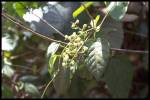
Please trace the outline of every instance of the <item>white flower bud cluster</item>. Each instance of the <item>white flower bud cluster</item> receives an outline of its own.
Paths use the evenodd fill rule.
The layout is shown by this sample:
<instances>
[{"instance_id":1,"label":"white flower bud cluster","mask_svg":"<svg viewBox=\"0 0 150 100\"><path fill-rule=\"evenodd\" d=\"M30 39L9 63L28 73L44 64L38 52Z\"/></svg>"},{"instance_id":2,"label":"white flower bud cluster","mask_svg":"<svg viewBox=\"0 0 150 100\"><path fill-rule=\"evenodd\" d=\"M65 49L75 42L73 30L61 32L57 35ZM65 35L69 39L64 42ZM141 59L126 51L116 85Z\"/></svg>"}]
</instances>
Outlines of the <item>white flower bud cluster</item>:
<instances>
[{"instance_id":1,"label":"white flower bud cluster","mask_svg":"<svg viewBox=\"0 0 150 100\"><path fill-rule=\"evenodd\" d=\"M65 39L68 40L69 40L69 42L67 46L67 48L66 46L62 54L63 58L62 66L73 65L75 64L75 61L71 58L76 57L78 57L76 56L80 53L85 53L83 52L87 51L88 47L82 45L85 43L83 41L80 37L80 36L75 33L77 32L73 32L73 34L69 36L67 35L65 35ZM80 49L78 52L79 47Z\"/></svg>"}]
</instances>

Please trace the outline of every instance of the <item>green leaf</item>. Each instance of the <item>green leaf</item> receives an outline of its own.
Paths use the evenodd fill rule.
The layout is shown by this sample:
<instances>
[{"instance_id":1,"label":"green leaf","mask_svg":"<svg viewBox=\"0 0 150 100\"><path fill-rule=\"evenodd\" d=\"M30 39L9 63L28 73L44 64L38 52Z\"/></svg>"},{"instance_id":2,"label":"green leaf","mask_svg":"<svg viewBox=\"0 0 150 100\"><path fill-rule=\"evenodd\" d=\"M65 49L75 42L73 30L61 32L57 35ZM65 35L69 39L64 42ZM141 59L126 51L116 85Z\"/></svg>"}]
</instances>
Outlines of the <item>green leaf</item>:
<instances>
[{"instance_id":1,"label":"green leaf","mask_svg":"<svg viewBox=\"0 0 150 100\"><path fill-rule=\"evenodd\" d=\"M50 75L53 75L56 70L56 67L54 67L56 60L58 56L58 55L55 54L59 47L59 44L55 42L52 42L49 46L47 50L47 56L49 61L48 62L49 67L48 65L48 71Z\"/></svg>"},{"instance_id":2,"label":"green leaf","mask_svg":"<svg viewBox=\"0 0 150 100\"><path fill-rule=\"evenodd\" d=\"M89 80L93 79L92 75L90 74L89 73L89 72L85 65L86 65L84 62L80 64L78 65L80 65L78 71L77 72L80 77L84 79Z\"/></svg>"},{"instance_id":3,"label":"green leaf","mask_svg":"<svg viewBox=\"0 0 150 100\"><path fill-rule=\"evenodd\" d=\"M30 83L26 83L24 84L25 92L26 92L33 96L39 97L40 95L40 93L36 86Z\"/></svg>"},{"instance_id":4,"label":"green leaf","mask_svg":"<svg viewBox=\"0 0 150 100\"><path fill-rule=\"evenodd\" d=\"M127 11L128 7L128 4L130 3L126 2L111 2L107 5L105 6L107 6L107 10L112 18L116 20L122 20Z\"/></svg>"},{"instance_id":5,"label":"green leaf","mask_svg":"<svg viewBox=\"0 0 150 100\"><path fill-rule=\"evenodd\" d=\"M17 13L15 13L15 9L13 9L13 6L14 2L7 2L3 4L2 2L2 9L7 10L7 13L11 15L12 16L16 17Z\"/></svg>"},{"instance_id":6,"label":"green leaf","mask_svg":"<svg viewBox=\"0 0 150 100\"><path fill-rule=\"evenodd\" d=\"M100 15L97 15L95 19L96 25L99 20L100 18Z\"/></svg>"},{"instance_id":7,"label":"green leaf","mask_svg":"<svg viewBox=\"0 0 150 100\"><path fill-rule=\"evenodd\" d=\"M5 64L2 69L2 74L3 74L10 78L14 75L15 71L8 65Z\"/></svg>"},{"instance_id":8,"label":"green leaf","mask_svg":"<svg viewBox=\"0 0 150 100\"><path fill-rule=\"evenodd\" d=\"M56 50L57 51L60 44L56 43L57 42L53 42L48 46L47 53L47 57L49 57L54 54L55 54Z\"/></svg>"},{"instance_id":9,"label":"green leaf","mask_svg":"<svg viewBox=\"0 0 150 100\"><path fill-rule=\"evenodd\" d=\"M61 67L60 70L56 76L53 82L53 84L57 94L62 95L66 94L66 92L67 92L69 88L71 83L70 76L70 68L67 68Z\"/></svg>"},{"instance_id":10,"label":"green leaf","mask_svg":"<svg viewBox=\"0 0 150 100\"><path fill-rule=\"evenodd\" d=\"M108 68L105 75L104 74L104 79L114 99L115 98L128 98L129 90L131 89L131 85L133 77L133 67L128 58L124 55L117 55L119 56L114 56L110 61L108 67Z\"/></svg>"},{"instance_id":11,"label":"green leaf","mask_svg":"<svg viewBox=\"0 0 150 100\"><path fill-rule=\"evenodd\" d=\"M123 25L121 21L117 21L110 17L107 17L107 18L103 24L101 28L101 31L96 33L96 37L103 37L107 39L108 41L109 39L109 42L112 48L121 48L123 42L124 36Z\"/></svg>"},{"instance_id":12,"label":"green leaf","mask_svg":"<svg viewBox=\"0 0 150 100\"><path fill-rule=\"evenodd\" d=\"M8 51L4 51L4 57L9 58L11 57L12 53L13 52Z\"/></svg>"},{"instance_id":13,"label":"green leaf","mask_svg":"<svg viewBox=\"0 0 150 100\"><path fill-rule=\"evenodd\" d=\"M25 76L21 76L19 79L20 81L25 82L30 82L28 83L32 82L30 83L36 83L38 79L38 76L34 75L23 75Z\"/></svg>"},{"instance_id":14,"label":"green leaf","mask_svg":"<svg viewBox=\"0 0 150 100\"><path fill-rule=\"evenodd\" d=\"M33 3L29 2L28 5L29 7L34 9L37 8L38 8L38 3L36 2L31 2Z\"/></svg>"},{"instance_id":15,"label":"green leaf","mask_svg":"<svg viewBox=\"0 0 150 100\"><path fill-rule=\"evenodd\" d=\"M84 8L87 8L93 4L93 2L88 2L84 4L85 6L85 7L82 5L76 10L73 12L73 17L75 18L81 13L86 9Z\"/></svg>"},{"instance_id":16,"label":"green leaf","mask_svg":"<svg viewBox=\"0 0 150 100\"><path fill-rule=\"evenodd\" d=\"M54 65L56 60L58 56L58 55L53 54L50 58L49 63L48 71L50 75L54 75L53 74L55 70Z\"/></svg>"},{"instance_id":17,"label":"green leaf","mask_svg":"<svg viewBox=\"0 0 150 100\"><path fill-rule=\"evenodd\" d=\"M14 75L15 71L11 66L12 65L11 61L7 58L3 58L2 63L2 71L1 69L2 74L3 74L8 77L10 78Z\"/></svg>"},{"instance_id":18,"label":"green leaf","mask_svg":"<svg viewBox=\"0 0 150 100\"><path fill-rule=\"evenodd\" d=\"M19 38L17 35L11 35L7 33L5 33L5 34L2 38L2 50L9 51L15 50L13 49L17 46Z\"/></svg>"},{"instance_id":19,"label":"green leaf","mask_svg":"<svg viewBox=\"0 0 150 100\"><path fill-rule=\"evenodd\" d=\"M2 84L2 98L13 98L13 94L14 95L10 87L11 86L5 85L7 84Z\"/></svg>"},{"instance_id":20,"label":"green leaf","mask_svg":"<svg viewBox=\"0 0 150 100\"><path fill-rule=\"evenodd\" d=\"M95 80L100 80L102 77L105 71L107 63L109 59L110 53L110 47L108 41L106 41L106 40L102 38L98 38L96 42L93 43L88 52L89 52L89 54L86 60L87 64L88 71L97 79Z\"/></svg>"},{"instance_id":21,"label":"green leaf","mask_svg":"<svg viewBox=\"0 0 150 100\"><path fill-rule=\"evenodd\" d=\"M78 72L80 71L77 71L74 76L71 82L71 83L67 96L69 98L84 98L85 96L85 90L87 93L87 90L90 90L97 85L97 82L94 80L88 80L81 78L80 77L79 73Z\"/></svg>"},{"instance_id":22,"label":"green leaf","mask_svg":"<svg viewBox=\"0 0 150 100\"><path fill-rule=\"evenodd\" d=\"M104 1L104 3L107 7L110 3L110 2Z\"/></svg>"},{"instance_id":23,"label":"green leaf","mask_svg":"<svg viewBox=\"0 0 150 100\"><path fill-rule=\"evenodd\" d=\"M13 7L16 11L20 17L24 17L23 16L26 12L24 7L21 3L17 2L13 4Z\"/></svg>"}]
</instances>

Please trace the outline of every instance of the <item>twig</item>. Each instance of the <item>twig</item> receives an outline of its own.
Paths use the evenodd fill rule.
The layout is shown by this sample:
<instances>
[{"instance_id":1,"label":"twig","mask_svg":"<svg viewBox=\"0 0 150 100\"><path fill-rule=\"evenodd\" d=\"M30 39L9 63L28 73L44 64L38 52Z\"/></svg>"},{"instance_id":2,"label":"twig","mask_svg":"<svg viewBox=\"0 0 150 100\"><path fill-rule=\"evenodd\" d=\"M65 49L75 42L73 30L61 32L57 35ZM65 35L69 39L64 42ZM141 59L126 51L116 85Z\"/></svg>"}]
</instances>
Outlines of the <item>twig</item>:
<instances>
[{"instance_id":1,"label":"twig","mask_svg":"<svg viewBox=\"0 0 150 100\"><path fill-rule=\"evenodd\" d=\"M52 25L45 20L41 18L35 14L32 12L34 11L30 11L29 8L25 7L25 5L21 3L20 3L24 8L25 9L29 10L27 11L30 12L41 20L43 22L53 29L57 32L59 32L57 33L63 37L65 37L63 33L58 30Z\"/></svg>"},{"instance_id":2,"label":"twig","mask_svg":"<svg viewBox=\"0 0 150 100\"><path fill-rule=\"evenodd\" d=\"M88 39L90 36L91 35L87 36L87 37L84 41L82 45L78 48L77 52L76 52L71 60L73 60L77 54L84 44Z\"/></svg>"},{"instance_id":3,"label":"twig","mask_svg":"<svg viewBox=\"0 0 150 100\"><path fill-rule=\"evenodd\" d=\"M94 27L94 19L87 9L85 5L83 4L85 3L81 3L83 7L84 7L87 14L90 18L92 22L92 23Z\"/></svg>"},{"instance_id":4,"label":"twig","mask_svg":"<svg viewBox=\"0 0 150 100\"><path fill-rule=\"evenodd\" d=\"M32 69L25 66L20 65L10 64L6 63L6 65L17 67L24 68L24 69L32 71Z\"/></svg>"},{"instance_id":5,"label":"twig","mask_svg":"<svg viewBox=\"0 0 150 100\"><path fill-rule=\"evenodd\" d=\"M32 12L34 11L30 11L29 8L25 7L25 5L21 3L20 3L24 8L25 9L29 10L27 11L30 12L41 20L42 21L48 25L48 26L52 28L57 32L59 33L57 34L60 34L63 38L64 36L64 34L58 30L53 26L45 20L41 18L35 14Z\"/></svg>"},{"instance_id":6,"label":"twig","mask_svg":"<svg viewBox=\"0 0 150 100\"><path fill-rule=\"evenodd\" d=\"M19 20L18 20L6 13L4 14L6 15L15 21L21 23L19 24L24 24ZM4 12L6 12L5 10Z\"/></svg>"},{"instance_id":7,"label":"twig","mask_svg":"<svg viewBox=\"0 0 150 100\"><path fill-rule=\"evenodd\" d=\"M124 49L112 48L110 49L114 51L129 52L138 53L144 54L142 53L147 53L148 55L149 51L145 51L135 50Z\"/></svg>"},{"instance_id":8,"label":"twig","mask_svg":"<svg viewBox=\"0 0 150 100\"><path fill-rule=\"evenodd\" d=\"M42 99L47 89L52 82L58 74L59 70L60 69L58 69L55 75L52 79L53 80L50 80L43 92L41 96Z\"/></svg>"},{"instance_id":9,"label":"twig","mask_svg":"<svg viewBox=\"0 0 150 100\"><path fill-rule=\"evenodd\" d=\"M81 3L83 7L84 7L87 14L90 18L91 20L95 20L94 19L89 12L84 4L85 3Z\"/></svg>"},{"instance_id":10,"label":"twig","mask_svg":"<svg viewBox=\"0 0 150 100\"><path fill-rule=\"evenodd\" d=\"M48 26L52 28L57 32L59 32L57 33L64 37L64 34L58 30L53 26L50 24L45 20L41 18L32 12L31 13L37 17L42 21L48 25Z\"/></svg>"},{"instance_id":11,"label":"twig","mask_svg":"<svg viewBox=\"0 0 150 100\"><path fill-rule=\"evenodd\" d=\"M26 52L22 54L16 55L10 57L11 60L17 59L23 56L25 56L32 53L31 51L27 52Z\"/></svg>"},{"instance_id":12,"label":"twig","mask_svg":"<svg viewBox=\"0 0 150 100\"><path fill-rule=\"evenodd\" d=\"M53 39L40 34L41 33L38 33L29 28L26 27L20 24L19 22L15 21L7 16L8 14L7 15L4 13L2 13L2 16L14 23L23 28L29 31L30 32L34 33L34 34L43 38L47 40L53 41L65 44L67 44L67 43Z\"/></svg>"},{"instance_id":13,"label":"twig","mask_svg":"<svg viewBox=\"0 0 150 100\"><path fill-rule=\"evenodd\" d=\"M48 87L52 82L54 80L54 76L53 79L50 81L49 82L43 92L41 97L42 99Z\"/></svg>"},{"instance_id":14,"label":"twig","mask_svg":"<svg viewBox=\"0 0 150 100\"><path fill-rule=\"evenodd\" d=\"M101 30L102 25L109 13L109 11L107 11L106 14L100 24L98 25L100 28Z\"/></svg>"}]
</instances>

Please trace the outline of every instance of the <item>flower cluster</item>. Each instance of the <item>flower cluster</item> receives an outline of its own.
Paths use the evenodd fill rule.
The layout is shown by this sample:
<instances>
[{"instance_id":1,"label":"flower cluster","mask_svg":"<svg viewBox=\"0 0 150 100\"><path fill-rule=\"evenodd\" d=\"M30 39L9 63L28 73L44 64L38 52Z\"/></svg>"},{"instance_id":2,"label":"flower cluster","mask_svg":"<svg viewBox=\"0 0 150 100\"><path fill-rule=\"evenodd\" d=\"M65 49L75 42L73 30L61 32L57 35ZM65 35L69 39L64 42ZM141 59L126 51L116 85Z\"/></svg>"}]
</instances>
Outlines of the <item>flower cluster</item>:
<instances>
[{"instance_id":1,"label":"flower cluster","mask_svg":"<svg viewBox=\"0 0 150 100\"><path fill-rule=\"evenodd\" d=\"M76 57L78 57L76 56L80 53L84 53L88 48L85 46L82 45L84 44L83 40L79 37L80 36L75 33L77 32L73 32L73 34L69 36L67 35L65 35L65 39L68 40L69 40L69 42L65 48L64 49L63 54L62 52L63 59L62 66L65 66L69 64L72 65L76 64L75 63L74 59L71 58Z\"/></svg>"}]
</instances>

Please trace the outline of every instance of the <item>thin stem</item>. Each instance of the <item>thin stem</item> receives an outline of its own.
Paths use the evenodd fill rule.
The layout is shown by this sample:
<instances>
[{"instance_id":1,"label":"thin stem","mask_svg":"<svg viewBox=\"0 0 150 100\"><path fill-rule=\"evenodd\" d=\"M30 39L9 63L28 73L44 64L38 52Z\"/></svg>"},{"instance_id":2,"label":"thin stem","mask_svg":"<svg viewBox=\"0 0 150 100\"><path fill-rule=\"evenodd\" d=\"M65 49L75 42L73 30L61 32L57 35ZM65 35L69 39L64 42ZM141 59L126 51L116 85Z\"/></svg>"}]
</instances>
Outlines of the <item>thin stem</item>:
<instances>
[{"instance_id":1,"label":"thin stem","mask_svg":"<svg viewBox=\"0 0 150 100\"><path fill-rule=\"evenodd\" d=\"M10 57L11 60L17 59L23 56L25 56L32 53L31 51L27 52L26 52L22 54L16 55Z\"/></svg>"},{"instance_id":2,"label":"thin stem","mask_svg":"<svg viewBox=\"0 0 150 100\"><path fill-rule=\"evenodd\" d=\"M15 21L21 23L19 24L24 24L19 20L18 20L6 13L4 14L7 15L7 16ZM5 12L6 12L6 11L5 10Z\"/></svg>"},{"instance_id":3,"label":"thin stem","mask_svg":"<svg viewBox=\"0 0 150 100\"><path fill-rule=\"evenodd\" d=\"M84 32L87 32L95 29L93 28L87 30Z\"/></svg>"},{"instance_id":4,"label":"thin stem","mask_svg":"<svg viewBox=\"0 0 150 100\"><path fill-rule=\"evenodd\" d=\"M94 25L94 19L87 9L85 5L83 4L85 3L81 3L83 7L84 7L87 14L90 18L92 21L93 27Z\"/></svg>"},{"instance_id":5,"label":"thin stem","mask_svg":"<svg viewBox=\"0 0 150 100\"><path fill-rule=\"evenodd\" d=\"M100 28L101 30L102 25L109 13L109 11L107 11L106 14L100 24L98 25Z\"/></svg>"},{"instance_id":6,"label":"thin stem","mask_svg":"<svg viewBox=\"0 0 150 100\"><path fill-rule=\"evenodd\" d=\"M31 11L31 13L37 17L42 21L48 25L48 26L52 28L57 32L59 33L57 34L59 34L63 37L65 37L63 33L58 30L53 26L45 20L41 18L35 14Z\"/></svg>"},{"instance_id":7,"label":"thin stem","mask_svg":"<svg viewBox=\"0 0 150 100\"><path fill-rule=\"evenodd\" d=\"M59 69L58 69L55 75L52 79L52 80L49 81L49 82L45 88L41 96L41 98L43 98L46 91L49 86L57 75L59 71Z\"/></svg>"},{"instance_id":8,"label":"thin stem","mask_svg":"<svg viewBox=\"0 0 150 100\"><path fill-rule=\"evenodd\" d=\"M53 79L50 81L49 82L43 92L41 97L42 99L48 87L52 82L54 80L54 76Z\"/></svg>"},{"instance_id":9,"label":"thin stem","mask_svg":"<svg viewBox=\"0 0 150 100\"><path fill-rule=\"evenodd\" d=\"M53 26L45 20L41 18L35 14L34 14L32 10L30 11L29 8L25 7L25 5L21 3L20 3L24 8L25 9L29 10L27 11L30 12L41 20L42 21L48 25L48 26L52 28L57 32L59 33L57 34L60 34L63 38L64 36L64 34L58 30Z\"/></svg>"},{"instance_id":10,"label":"thin stem","mask_svg":"<svg viewBox=\"0 0 150 100\"><path fill-rule=\"evenodd\" d=\"M147 53L148 55L149 51L145 51L135 50L124 49L112 48L110 49L114 51L129 52L138 53L144 54L142 53Z\"/></svg>"},{"instance_id":11,"label":"thin stem","mask_svg":"<svg viewBox=\"0 0 150 100\"><path fill-rule=\"evenodd\" d=\"M75 57L75 56L79 51L87 40L88 40L89 36L84 40L84 43L82 44L74 55L72 59L71 59L72 61Z\"/></svg>"},{"instance_id":12,"label":"thin stem","mask_svg":"<svg viewBox=\"0 0 150 100\"><path fill-rule=\"evenodd\" d=\"M24 68L24 69L32 71L32 69L25 66L20 65L10 64L7 63L6 65L17 67Z\"/></svg>"},{"instance_id":13,"label":"thin stem","mask_svg":"<svg viewBox=\"0 0 150 100\"><path fill-rule=\"evenodd\" d=\"M47 40L53 41L65 44L67 44L67 43L53 39L40 34L41 33L38 33L29 28L26 27L20 24L19 22L15 21L9 17L7 16L8 14L7 15L4 13L2 13L2 16L14 23L19 26L25 29L26 30L28 30L30 32L34 33L34 34L43 38Z\"/></svg>"}]
</instances>

